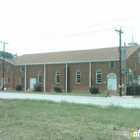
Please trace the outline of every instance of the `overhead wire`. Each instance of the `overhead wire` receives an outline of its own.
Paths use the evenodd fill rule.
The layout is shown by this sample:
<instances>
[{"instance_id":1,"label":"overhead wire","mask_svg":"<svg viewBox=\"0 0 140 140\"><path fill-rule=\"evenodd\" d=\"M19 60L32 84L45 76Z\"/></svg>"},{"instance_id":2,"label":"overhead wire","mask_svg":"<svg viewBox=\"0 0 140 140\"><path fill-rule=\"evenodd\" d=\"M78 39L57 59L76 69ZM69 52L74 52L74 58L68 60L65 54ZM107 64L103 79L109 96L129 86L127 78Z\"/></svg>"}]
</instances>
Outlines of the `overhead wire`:
<instances>
[{"instance_id":1,"label":"overhead wire","mask_svg":"<svg viewBox=\"0 0 140 140\"><path fill-rule=\"evenodd\" d=\"M46 37L43 39L52 39L64 37L77 36L81 35L90 34L97 32L105 31L109 30L114 29L113 26L112 28L108 28L104 29L96 30L85 32L72 34L64 35L59 35L61 36L57 35L59 36L50 37Z\"/></svg>"},{"instance_id":2,"label":"overhead wire","mask_svg":"<svg viewBox=\"0 0 140 140\"><path fill-rule=\"evenodd\" d=\"M47 33L43 33L39 35L55 34L58 33L65 32L73 30L81 29L84 28L97 26L106 24L113 23L121 21L123 21L136 18L140 18L140 15L132 17L131 17L119 19L111 21L98 23L90 25L83 26L75 27L77 28L72 28L64 30Z\"/></svg>"},{"instance_id":3,"label":"overhead wire","mask_svg":"<svg viewBox=\"0 0 140 140\"><path fill-rule=\"evenodd\" d=\"M32 38L36 36L36 37L39 36L42 38L41 36L45 36L54 35L58 33L63 33L65 32L77 30L86 28L99 26L102 25L109 24L121 21L129 20L131 19L140 18L140 15L136 16L125 18L115 20L104 22L94 24L90 25L75 27L77 28L72 28L64 30L51 32L49 33L44 33L36 35L30 36L30 38ZM112 28L114 27L110 28L102 29L90 31L78 33L76 33L65 35L59 35L52 37L43 37L43 39L52 39L64 37L77 36L81 35L90 34L98 32L100 32L113 29L116 27ZM24 37L27 38L29 37ZM19 37L18 39L20 39Z\"/></svg>"}]
</instances>

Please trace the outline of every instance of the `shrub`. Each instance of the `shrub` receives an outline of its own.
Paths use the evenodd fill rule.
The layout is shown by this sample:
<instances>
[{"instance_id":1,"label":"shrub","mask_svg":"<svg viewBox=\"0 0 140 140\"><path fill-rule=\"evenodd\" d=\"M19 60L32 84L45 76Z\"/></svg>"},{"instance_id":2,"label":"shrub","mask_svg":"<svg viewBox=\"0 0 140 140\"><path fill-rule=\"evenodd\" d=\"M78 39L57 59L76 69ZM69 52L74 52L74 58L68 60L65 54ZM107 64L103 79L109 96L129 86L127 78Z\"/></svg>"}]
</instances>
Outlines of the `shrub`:
<instances>
[{"instance_id":1,"label":"shrub","mask_svg":"<svg viewBox=\"0 0 140 140\"><path fill-rule=\"evenodd\" d=\"M58 93L62 92L62 89L59 87L54 86L54 91L56 92L60 92Z\"/></svg>"},{"instance_id":2,"label":"shrub","mask_svg":"<svg viewBox=\"0 0 140 140\"><path fill-rule=\"evenodd\" d=\"M18 84L15 86L16 91L21 91L22 89L22 85Z\"/></svg>"},{"instance_id":3,"label":"shrub","mask_svg":"<svg viewBox=\"0 0 140 140\"><path fill-rule=\"evenodd\" d=\"M140 95L140 86L135 86L135 91L134 91L134 86L129 86L129 87L127 87L127 95ZM135 93L134 93L135 92Z\"/></svg>"},{"instance_id":4,"label":"shrub","mask_svg":"<svg viewBox=\"0 0 140 140\"><path fill-rule=\"evenodd\" d=\"M91 88L90 86L90 93L95 94L99 93L99 91L98 87L96 87L92 86Z\"/></svg>"},{"instance_id":5,"label":"shrub","mask_svg":"<svg viewBox=\"0 0 140 140\"><path fill-rule=\"evenodd\" d=\"M35 84L34 85L34 91L38 92L42 91L43 88L42 85L43 84L37 83Z\"/></svg>"}]
</instances>

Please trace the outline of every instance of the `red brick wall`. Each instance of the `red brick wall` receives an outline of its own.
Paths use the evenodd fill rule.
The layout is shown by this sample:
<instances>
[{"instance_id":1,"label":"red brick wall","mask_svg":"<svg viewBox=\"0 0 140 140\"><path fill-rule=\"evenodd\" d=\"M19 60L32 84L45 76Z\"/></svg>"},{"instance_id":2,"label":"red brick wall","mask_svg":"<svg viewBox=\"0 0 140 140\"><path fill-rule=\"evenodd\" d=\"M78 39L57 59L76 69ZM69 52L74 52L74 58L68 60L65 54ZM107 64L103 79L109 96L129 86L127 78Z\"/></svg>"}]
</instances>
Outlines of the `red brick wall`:
<instances>
[{"instance_id":1,"label":"red brick wall","mask_svg":"<svg viewBox=\"0 0 140 140\"><path fill-rule=\"evenodd\" d=\"M69 70L69 86L71 91L81 91L85 90L88 91L89 87L89 63L75 63L71 64L68 64ZM76 74L77 70L80 70L81 74L81 84L76 84Z\"/></svg>"},{"instance_id":2,"label":"red brick wall","mask_svg":"<svg viewBox=\"0 0 140 140\"><path fill-rule=\"evenodd\" d=\"M138 49L136 49L138 50L133 53L132 54L130 57L129 56L126 62L126 70L128 71L130 68L133 72L134 77L135 76L139 76L140 74L140 67L139 58L140 48ZM130 81L132 77L129 73L129 81ZM135 65L134 67L135 64L136 62L136 72L135 69Z\"/></svg>"},{"instance_id":3,"label":"red brick wall","mask_svg":"<svg viewBox=\"0 0 140 140\"><path fill-rule=\"evenodd\" d=\"M68 80L69 78L68 85L68 90L73 91L88 91L89 89L89 63L70 63L72 64L68 64ZM65 90L65 83L66 73L65 75L66 69L66 64L50 64L46 65L46 91L52 91L54 86L58 86ZM107 82L107 75L110 73L115 73L117 76L117 72L118 62L116 62L115 67L113 70L109 69L109 62L103 62L93 63L92 61L91 66L91 85L95 85L99 87L100 90L104 90L107 89L107 85L108 84L103 82L105 81ZM42 74L42 84L44 87L44 65L27 65L26 68L27 77L26 82L27 85L26 86L27 89L30 88L30 78L36 78L37 81L38 79L38 72L40 71ZM21 66L16 66L10 65L11 69L9 74L8 76L8 72L5 76L6 77L10 76L10 83L9 87L12 88L14 88L16 84L20 84L20 77L24 77L25 79L25 71L23 72L20 71ZM96 72L99 68L102 72L102 84L96 84ZM81 84L76 84L76 71L79 70L80 70L81 74ZM60 71L60 84L56 84L55 81L55 74L57 70ZM23 86L24 89L24 84L22 84Z\"/></svg>"},{"instance_id":4,"label":"red brick wall","mask_svg":"<svg viewBox=\"0 0 140 140\"><path fill-rule=\"evenodd\" d=\"M52 91L54 86L58 86L59 87L63 90L65 90L65 73L66 65L64 64L49 64L47 65L46 66L46 90L48 91ZM55 77L56 71L59 71L60 73L60 84L56 84L55 81Z\"/></svg>"},{"instance_id":5,"label":"red brick wall","mask_svg":"<svg viewBox=\"0 0 140 140\"><path fill-rule=\"evenodd\" d=\"M38 73L41 72L42 74L42 82L41 83L43 87L44 85L44 65L27 65L26 68L26 85L27 83L26 87L27 89L30 88L30 78L36 78L36 81L38 81Z\"/></svg>"},{"instance_id":6,"label":"red brick wall","mask_svg":"<svg viewBox=\"0 0 140 140\"><path fill-rule=\"evenodd\" d=\"M92 86L96 86L99 87L100 90L107 90L107 76L109 73L113 73L117 75L118 77L119 66L118 65L118 61L115 61L115 69L110 69L109 66L109 62L98 62L92 63ZM102 84L96 84L96 72L99 68L102 72ZM118 78L117 81L118 83Z\"/></svg>"},{"instance_id":7,"label":"red brick wall","mask_svg":"<svg viewBox=\"0 0 140 140\"><path fill-rule=\"evenodd\" d=\"M25 77L25 72L20 72L20 67L22 66L15 66L14 71L14 87L18 84L20 84L20 77ZM22 84L23 89L24 88L24 84Z\"/></svg>"},{"instance_id":8,"label":"red brick wall","mask_svg":"<svg viewBox=\"0 0 140 140\"><path fill-rule=\"evenodd\" d=\"M14 67L11 63L5 62L4 65L9 66L10 66L10 71L4 72L5 84L6 88L10 89L14 89L13 88L14 79L13 81L14 74ZM0 66L0 82L2 77L3 79L3 64L1 59ZM10 83L7 83L7 79L9 76L10 80ZM1 84L0 83L0 85L1 85Z\"/></svg>"}]
</instances>

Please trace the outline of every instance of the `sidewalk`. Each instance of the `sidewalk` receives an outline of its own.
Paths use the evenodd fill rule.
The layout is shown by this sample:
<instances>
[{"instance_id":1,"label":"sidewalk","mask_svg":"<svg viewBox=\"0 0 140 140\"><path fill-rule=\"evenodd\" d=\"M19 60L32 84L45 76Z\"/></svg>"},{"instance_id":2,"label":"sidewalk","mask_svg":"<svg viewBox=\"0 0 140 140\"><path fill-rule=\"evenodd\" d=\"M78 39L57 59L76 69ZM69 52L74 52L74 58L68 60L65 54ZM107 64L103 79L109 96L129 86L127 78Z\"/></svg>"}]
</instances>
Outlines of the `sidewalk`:
<instances>
[{"instance_id":1,"label":"sidewalk","mask_svg":"<svg viewBox=\"0 0 140 140\"><path fill-rule=\"evenodd\" d=\"M100 105L100 106L104 107L109 105L113 105L120 106L128 108L140 108L140 102L139 97L129 96L121 96L123 97L117 96L105 97L101 97L79 96L57 95L41 94L33 94L17 93L1 92L0 93L0 99L27 99L44 100L51 100L57 102L65 101L73 103L88 104Z\"/></svg>"}]
</instances>

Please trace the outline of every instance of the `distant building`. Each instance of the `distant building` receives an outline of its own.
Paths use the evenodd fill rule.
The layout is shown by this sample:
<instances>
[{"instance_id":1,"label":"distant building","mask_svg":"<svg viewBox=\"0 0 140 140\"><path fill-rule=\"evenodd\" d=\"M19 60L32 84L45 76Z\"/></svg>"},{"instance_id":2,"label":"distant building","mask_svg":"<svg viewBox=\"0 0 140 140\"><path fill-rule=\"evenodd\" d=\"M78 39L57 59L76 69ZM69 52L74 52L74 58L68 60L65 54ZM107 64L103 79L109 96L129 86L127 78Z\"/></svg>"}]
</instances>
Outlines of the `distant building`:
<instances>
[{"instance_id":1,"label":"distant building","mask_svg":"<svg viewBox=\"0 0 140 140\"><path fill-rule=\"evenodd\" d=\"M14 89L16 84L22 84L24 90L31 89L33 88L34 83L38 82L42 84L44 91L53 91L53 86L57 86L61 87L63 91L67 92L72 91L82 91L89 92L89 87L93 86L97 86L101 90L112 90L119 91L119 56L118 47L112 47L110 48L95 49L87 50L67 51L47 53L31 54L26 54L13 59L5 59L4 76L4 83L7 89ZM125 63L124 68L122 79L122 83L123 91L125 90L124 88L125 84L130 85L132 84L132 76L139 76L138 83L140 86L140 45L130 47L126 47L126 51L125 55L126 59ZM2 89L3 75L2 76L3 69L3 62L1 57L0 64L0 86Z\"/></svg>"}]
</instances>

